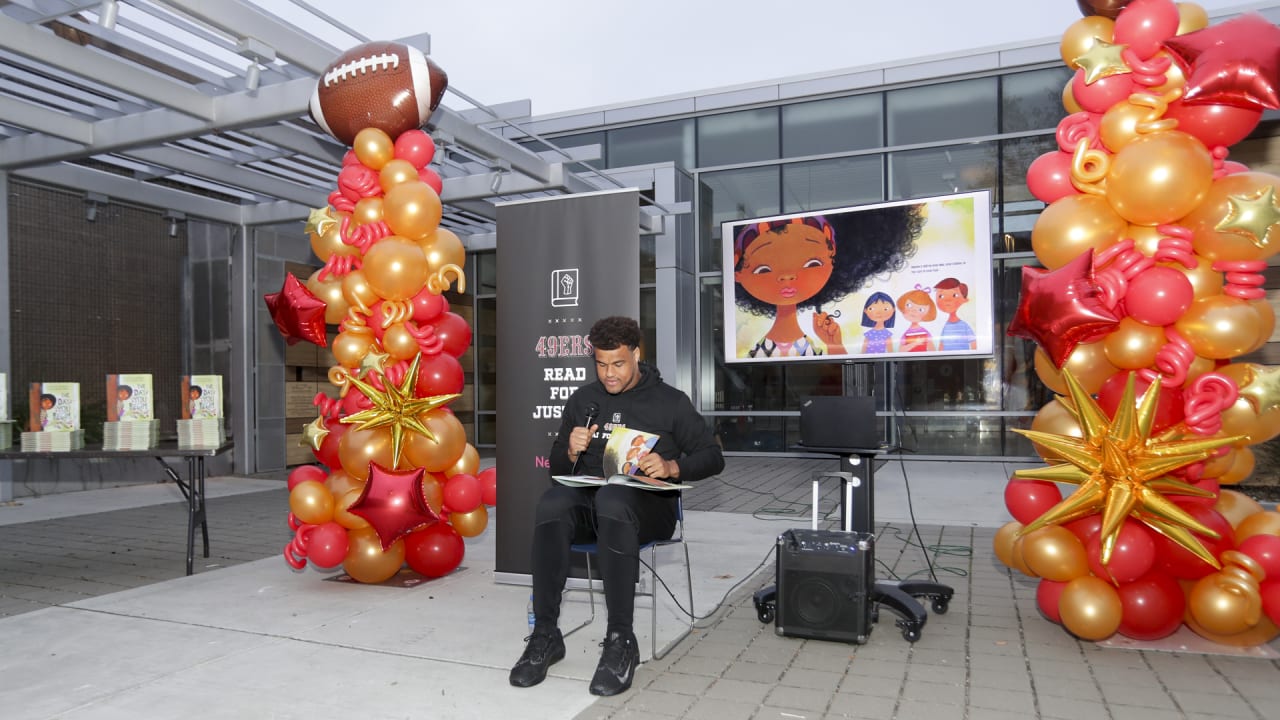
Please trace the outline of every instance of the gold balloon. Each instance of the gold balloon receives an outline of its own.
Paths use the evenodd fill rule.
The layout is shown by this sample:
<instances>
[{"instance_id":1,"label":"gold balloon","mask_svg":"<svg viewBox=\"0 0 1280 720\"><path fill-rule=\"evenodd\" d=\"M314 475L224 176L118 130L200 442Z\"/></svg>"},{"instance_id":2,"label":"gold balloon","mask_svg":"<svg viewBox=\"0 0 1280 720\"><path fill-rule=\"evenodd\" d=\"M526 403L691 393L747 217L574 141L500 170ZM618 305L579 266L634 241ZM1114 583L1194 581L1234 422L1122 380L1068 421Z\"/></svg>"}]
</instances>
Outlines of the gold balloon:
<instances>
[{"instance_id":1,"label":"gold balloon","mask_svg":"<svg viewBox=\"0 0 1280 720\"><path fill-rule=\"evenodd\" d=\"M1064 86L1061 96L1062 103L1064 108L1068 114L1072 114L1084 111L1075 99L1072 88L1072 80L1068 80Z\"/></svg>"},{"instance_id":2,"label":"gold balloon","mask_svg":"<svg viewBox=\"0 0 1280 720\"><path fill-rule=\"evenodd\" d=\"M1123 234L1124 238L1133 240L1135 249L1149 257L1154 256L1159 248L1159 242L1165 236L1157 228L1152 226L1129 224L1127 229Z\"/></svg>"},{"instance_id":3,"label":"gold balloon","mask_svg":"<svg viewBox=\"0 0 1280 720\"><path fill-rule=\"evenodd\" d=\"M1184 274L1190 283L1193 290L1193 299L1222 294L1225 281L1223 273L1213 270L1211 261L1200 257L1196 256L1197 264L1192 268L1186 268L1180 263L1161 264Z\"/></svg>"},{"instance_id":4,"label":"gold balloon","mask_svg":"<svg viewBox=\"0 0 1280 720\"><path fill-rule=\"evenodd\" d=\"M348 551L343 563L343 570L354 579L363 583L376 583L384 581L395 575L404 564L405 550L403 539L396 540L387 550L383 551L381 540L373 527L348 531Z\"/></svg>"},{"instance_id":5,"label":"gold balloon","mask_svg":"<svg viewBox=\"0 0 1280 720\"><path fill-rule=\"evenodd\" d=\"M409 161L401 159L393 159L381 168L379 175L379 181L384 194L388 194L396 186L404 183L421 181L418 171Z\"/></svg>"},{"instance_id":6,"label":"gold balloon","mask_svg":"<svg viewBox=\"0 0 1280 720\"><path fill-rule=\"evenodd\" d=\"M1243 355L1254 347L1264 328L1264 322L1254 307L1247 301L1228 295L1217 295L1195 300L1174 326L1186 340L1196 354L1211 359L1227 359Z\"/></svg>"},{"instance_id":7,"label":"gold balloon","mask_svg":"<svg viewBox=\"0 0 1280 720\"><path fill-rule=\"evenodd\" d=\"M1139 136L1138 127L1139 123L1146 122L1152 109L1127 102L1118 102L1105 112L1101 119L1099 129L1100 136L1104 146L1113 152L1117 152Z\"/></svg>"},{"instance_id":8,"label":"gold balloon","mask_svg":"<svg viewBox=\"0 0 1280 720\"><path fill-rule=\"evenodd\" d=\"M1067 394L1066 384L1062 376L1063 372L1070 371L1090 394L1098 392L1106 381L1119 370L1107 359L1105 342L1100 341L1078 344L1068 357L1061 370L1057 369L1042 349L1037 348L1034 364L1038 375L1045 384L1059 394Z\"/></svg>"},{"instance_id":9,"label":"gold balloon","mask_svg":"<svg viewBox=\"0 0 1280 720\"><path fill-rule=\"evenodd\" d=\"M354 139L353 149L358 159L366 166L376 171L380 169L394 158L394 145L392 139L382 129L372 128L365 128L357 133Z\"/></svg>"},{"instance_id":10,"label":"gold balloon","mask_svg":"<svg viewBox=\"0 0 1280 720\"><path fill-rule=\"evenodd\" d=\"M1073 23L1065 30L1060 42L1060 55L1064 63L1070 67L1076 67L1074 61L1089 51L1098 41L1111 42L1115 23L1112 19L1097 15L1082 18Z\"/></svg>"},{"instance_id":11,"label":"gold balloon","mask_svg":"<svg viewBox=\"0 0 1280 720\"><path fill-rule=\"evenodd\" d=\"M337 324L346 316L348 305L343 294L341 278L330 274L326 280L319 280L322 270L318 270L306 280L306 287L318 298L326 303L325 316L325 322L329 324Z\"/></svg>"},{"instance_id":12,"label":"gold balloon","mask_svg":"<svg viewBox=\"0 0 1280 720\"><path fill-rule=\"evenodd\" d=\"M1263 534L1280 536L1280 512L1272 510L1265 510L1246 517L1235 527L1235 538L1237 546L1250 537Z\"/></svg>"},{"instance_id":13,"label":"gold balloon","mask_svg":"<svg viewBox=\"0 0 1280 720\"><path fill-rule=\"evenodd\" d=\"M367 520L361 516L350 512L350 507L358 501L363 492L363 486L349 489L337 498L334 516L334 521L346 528L352 530L364 528L371 526Z\"/></svg>"},{"instance_id":14,"label":"gold balloon","mask_svg":"<svg viewBox=\"0 0 1280 720\"><path fill-rule=\"evenodd\" d=\"M1187 370L1187 380L1184 384L1184 387L1190 387L1198 377L1206 373L1214 371L1217 363L1213 360L1199 356L1194 356Z\"/></svg>"},{"instance_id":15,"label":"gold balloon","mask_svg":"<svg viewBox=\"0 0 1280 720\"><path fill-rule=\"evenodd\" d=\"M323 483L316 481L305 481L298 483L289 493L289 503L291 512L300 521L310 524L321 524L329 521L333 518L334 508L334 499L332 494Z\"/></svg>"},{"instance_id":16,"label":"gold balloon","mask_svg":"<svg viewBox=\"0 0 1280 720\"><path fill-rule=\"evenodd\" d=\"M410 360L421 351L417 338L410 334L404 323L394 323L384 331L382 342L385 351L397 360Z\"/></svg>"},{"instance_id":17,"label":"gold balloon","mask_svg":"<svg viewBox=\"0 0 1280 720\"><path fill-rule=\"evenodd\" d=\"M1251 363L1233 363L1217 370L1233 381L1241 391L1235 403L1221 413L1224 435L1248 435L1250 444L1257 444L1268 441L1280 434L1280 369Z\"/></svg>"},{"instance_id":18,"label":"gold balloon","mask_svg":"<svg viewBox=\"0 0 1280 720\"><path fill-rule=\"evenodd\" d=\"M364 225L378 222L382 220L384 215L382 198L376 197L367 197L360 200L356 203L352 214L352 218L357 225Z\"/></svg>"},{"instance_id":19,"label":"gold balloon","mask_svg":"<svg viewBox=\"0 0 1280 720\"><path fill-rule=\"evenodd\" d=\"M1247 447L1233 449L1231 454L1233 461L1229 468L1218 477L1219 485L1235 485L1250 477L1255 469L1256 457L1252 450Z\"/></svg>"},{"instance_id":20,"label":"gold balloon","mask_svg":"<svg viewBox=\"0 0 1280 720\"><path fill-rule=\"evenodd\" d=\"M330 347L336 361L341 365L349 369L359 368L363 359L373 346L374 338L371 331L361 328L367 332L344 331L339 333L332 342Z\"/></svg>"},{"instance_id":21,"label":"gold balloon","mask_svg":"<svg viewBox=\"0 0 1280 720\"><path fill-rule=\"evenodd\" d=\"M424 472L420 483L423 496L429 507L438 515L442 512L443 502L443 484L434 473Z\"/></svg>"},{"instance_id":22,"label":"gold balloon","mask_svg":"<svg viewBox=\"0 0 1280 720\"><path fill-rule=\"evenodd\" d=\"M1263 507L1257 501L1242 493L1231 490L1221 490L1218 499L1213 508L1227 519L1233 528L1237 526L1248 516L1263 511Z\"/></svg>"},{"instance_id":23,"label":"gold balloon","mask_svg":"<svg viewBox=\"0 0 1280 720\"><path fill-rule=\"evenodd\" d=\"M1152 327L1139 322L1130 317L1124 317L1113 331L1103 339L1104 353L1109 363L1122 370L1135 370L1152 366L1160 349L1167 341L1162 327Z\"/></svg>"},{"instance_id":24,"label":"gold balloon","mask_svg":"<svg viewBox=\"0 0 1280 720\"><path fill-rule=\"evenodd\" d=\"M467 443L461 455L455 463L443 473L447 478L457 474L476 475L479 470L480 460L479 454L475 447L469 443Z\"/></svg>"},{"instance_id":25,"label":"gold balloon","mask_svg":"<svg viewBox=\"0 0 1280 720\"><path fill-rule=\"evenodd\" d=\"M353 477L342 469L338 469L331 472L325 483L335 497L340 497L348 491L354 488L362 488L365 483Z\"/></svg>"},{"instance_id":26,"label":"gold balloon","mask_svg":"<svg viewBox=\"0 0 1280 720\"><path fill-rule=\"evenodd\" d=\"M403 451L405 455L414 466L423 468L431 472L441 472L455 464L463 452L466 442L465 431L460 421L447 408L437 408L422 415L420 419L436 438L433 440L419 433L406 433L405 437L407 441Z\"/></svg>"},{"instance_id":27,"label":"gold balloon","mask_svg":"<svg viewBox=\"0 0 1280 720\"><path fill-rule=\"evenodd\" d=\"M359 256L359 249L342 241L341 232L341 218L346 217L346 213L336 213L338 221L327 223L323 233L309 233L309 238L313 251L321 261L328 261L332 255L345 256Z\"/></svg>"},{"instance_id":28,"label":"gold balloon","mask_svg":"<svg viewBox=\"0 0 1280 720\"><path fill-rule=\"evenodd\" d=\"M435 190L425 183L417 180L416 172L414 180L396 185L389 189L385 196L386 219L388 225L396 235L416 240L426 237L436 231L442 217L442 207L440 199Z\"/></svg>"},{"instance_id":29,"label":"gold balloon","mask_svg":"<svg viewBox=\"0 0 1280 720\"><path fill-rule=\"evenodd\" d=\"M1079 423L1072 415L1066 406L1057 398L1043 406L1031 423L1031 429L1038 432L1043 432L1074 437L1083 438L1084 433ZM1052 450L1033 441L1033 448L1046 463L1052 464L1062 462L1064 458Z\"/></svg>"},{"instance_id":30,"label":"gold balloon","mask_svg":"<svg viewBox=\"0 0 1280 720\"><path fill-rule=\"evenodd\" d=\"M432 275L447 265L451 264L461 268L465 266L466 252L464 245L455 233L445 228L439 228L420 243L428 260Z\"/></svg>"},{"instance_id":31,"label":"gold balloon","mask_svg":"<svg viewBox=\"0 0 1280 720\"><path fill-rule=\"evenodd\" d=\"M1276 321L1275 310L1266 297L1248 301L1258 317L1260 325L1257 339L1248 352L1252 352L1259 349L1269 341L1274 333Z\"/></svg>"},{"instance_id":32,"label":"gold balloon","mask_svg":"<svg viewBox=\"0 0 1280 720\"><path fill-rule=\"evenodd\" d=\"M1215 455L1204 461L1202 473L1202 477L1209 478L1218 478L1229 471L1234 464L1237 448L1228 446L1230 447L1224 448L1225 452L1220 455ZM1218 433L1213 437L1224 436L1224 434Z\"/></svg>"},{"instance_id":33,"label":"gold balloon","mask_svg":"<svg viewBox=\"0 0 1280 720\"><path fill-rule=\"evenodd\" d=\"M1106 178L1106 198L1115 212L1129 222L1144 225L1171 223L1188 214L1202 201L1213 182L1213 158L1202 142L1189 134L1174 130L1143 135L1132 140L1113 156Z\"/></svg>"},{"instance_id":34,"label":"gold balloon","mask_svg":"<svg viewBox=\"0 0 1280 720\"><path fill-rule=\"evenodd\" d=\"M1249 171L1224 176L1214 181L1199 205L1179 221L1193 231L1193 245L1197 253L1213 260L1262 260L1274 255L1280 248L1280 222L1263 227L1266 221L1261 214L1250 216L1252 222L1242 222L1234 210L1238 210L1243 202L1247 206L1256 206L1268 189L1280 188L1280 177L1265 172Z\"/></svg>"},{"instance_id":35,"label":"gold balloon","mask_svg":"<svg viewBox=\"0 0 1280 720\"><path fill-rule=\"evenodd\" d=\"M1179 15L1179 23L1176 30L1176 35L1182 35L1202 29L1208 26L1209 22L1208 14L1203 7L1193 2L1179 2L1175 4Z\"/></svg>"},{"instance_id":36,"label":"gold balloon","mask_svg":"<svg viewBox=\"0 0 1280 720\"><path fill-rule=\"evenodd\" d=\"M1186 624L1195 633L1218 644L1236 647L1251 647L1265 644L1270 642L1280 635L1280 628L1264 614L1256 625L1240 633L1229 635L1216 634L1203 627L1192 618L1186 618Z\"/></svg>"},{"instance_id":37,"label":"gold balloon","mask_svg":"<svg viewBox=\"0 0 1280 720\"><path fill-rule=\"evenodd\" d=\"M997 559L1006 566L1016 570L1013 551L1015 543L1019 538L1018 533L1023 526L1017 521L1009 521L999 528L993 537L993 548Z\"/></svg>"},{"instance_id":38,"label":"gold balloon","mask_svg":"<svg viewBox=\"0 0 1280 720\"><path fill-rule=\"evenodd\" d=\"M370 286L363 271L355 270L346 275L342 280L343 294L350 306L368 308L377 303L380 299Z\"/></svg>"},{"instance_id":39,"label":"gold balloon","mask_svg":"<svg viewBox=\"0 0 1280 720\"><path fill-rule=\"evenodd\" d=\"M1231 636L1244 632L1257 625L1263 616L1259 585L1260 580L1266 574L1254 559L1237 551L1229 550L1222 553L1223 569L1202 578L1194 585L1188 596L1188 609L1197 626L1217 635Z\"/></svg>"},{"instance_id":40,"label":"gold balloon","mask_svg":"<svg viewBox=\"0 0 1280 720\"><path fill-rule=\"evenodd\" d=\"M1027 567L1034 573L1045 579L1061 582L1068 582L1089 573L1089 566L1085 549L1078 537L1067 529L1057 525L1051 525L1027 534L1023 537L1022 557Z\"/></svg>"},{"instance_id":41,"label":"gold balloon","mask_svg":"<svg viewBox=\"0 0 1280 720\"><path fill-rule=\"evenodd\" d=\"M370 288L381 298L393 301L408 300L422 290L428 277L429 269L425 256L417 244L402 237L392 235L379 240L365 253L362 269Z\"/></svg>"},{"instance_id":42,"label":"gold balloon","mask_svg":"<svg viewBox=\"0 0 1280 720\"><path fill-rule=\"evenodd\" d=\"M1073 634L1082 639L1096 641L1106 639L1115 633L1122 620L1123 607L1117 590L1106 581L1091 575L1086 575L1072 580L1064 587L1059 600L1059 608L1063 626Z\"/></svg>"},{"instance_id":43,"label":"gold balloon","mask_svg":"<svg viewBox=\"0 0 1280 720\"><path fill-rule=\"evenodd\" d=\"M1167 51L1161 50L1151 57L1147 62L1152 64L1164 59L1169 60L1168 67L1164 74L1166 81L1145 91L1149 94L1159 96L1184 87L1186 83L1186 78L1179 63L1173 59Z\"/></svg>"},{"instance_id":44,"label":"gold balloon","mask_svg":"<svg viewBox=\"0 0 1280 720\"><path fill-rule=\"evenodd\" d=\"M1092 194L1075 194L1058 199L1043 210L1033 226L1032 235L1032 248L1040 262L1050 270L1059 268L1088 250L1101 251L1117 242L1128 227L1128 222L1116 213L1106 199Z\"/></svg>"},{"instance_id":45,"label":"gold balloon","mask_svg":"<svg viewBox=\"0 0 1280 720\"><path fill-rule=\"evenodd\" d=\"M369 464L375 462L385 468L393 468L393 453L391 431L386 428L374 428L363 430L354 427L343 435L339 442L339 459L343 469L353 477L363 481L368 479L370 471Z\"/></svg>"},{"instance_id":46,"label":"gold balloon","mask_svg":"<svg viewBox=\"0 0 1280 720\"><path fill-rule=\"evenodd\" d=\"M1023 553L1025 542L1025 535L1017 538L1014 542L1012 550L1012 559L1014 563L1013 567L1024 575L1028 577L1034 578L1038 577L1030 567L1026 564Z\"/></svg>"},{"instance_id":47,"label":"gold balloon","mask_svg":"<svg viewBox=\"0 0 1280 720\"><path fill-rule=\"evenodd\" d=\"M488 525L488 512L486 506L481 504L471 511L466 513L449 513L449 520L454 529L463 537L475 537L482 533Z\"/></svg>"}]
</instances>

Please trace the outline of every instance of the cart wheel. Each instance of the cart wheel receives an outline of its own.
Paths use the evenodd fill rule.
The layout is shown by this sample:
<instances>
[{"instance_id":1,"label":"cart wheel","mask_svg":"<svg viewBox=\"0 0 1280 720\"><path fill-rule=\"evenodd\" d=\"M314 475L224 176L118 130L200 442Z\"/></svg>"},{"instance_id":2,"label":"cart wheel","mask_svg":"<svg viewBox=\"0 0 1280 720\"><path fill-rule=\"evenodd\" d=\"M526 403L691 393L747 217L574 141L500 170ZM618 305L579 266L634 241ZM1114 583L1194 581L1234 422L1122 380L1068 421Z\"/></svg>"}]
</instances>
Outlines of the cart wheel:
<instances>
[{"instance_id":1,"label":"cart wheel","mask_svg":"<svg viewBox=\"0 0 1280 720\"><path fill-rule=\"evenodd\" d=\"M914 643L920 639L921 635L919 629L911 629L909 628L902 631L902 636L907 642Z\"/></svg>"},{"instance_id":2,"label":"cart wheel","mask_svg":"<svg viewBox=\"0 0 1280 720\"><path fill-rule=\"evenodd\" d=\"M774 619L774 611L772 607L765 606L758 609L758 618L761 623L766 624L772 623Z\"/></svg>"},{"instance_id":3,"label":"cart wheel","mask_svg":"<svg viewBox=\"0 0 1280 720\"><path fill-rule=\"evenodd\" d=\"M946 614L949 608L949 602L945 599L939 598L934 600L931 607L934 612L940 615L942 614Z\"/></svg>"}]
</instances>

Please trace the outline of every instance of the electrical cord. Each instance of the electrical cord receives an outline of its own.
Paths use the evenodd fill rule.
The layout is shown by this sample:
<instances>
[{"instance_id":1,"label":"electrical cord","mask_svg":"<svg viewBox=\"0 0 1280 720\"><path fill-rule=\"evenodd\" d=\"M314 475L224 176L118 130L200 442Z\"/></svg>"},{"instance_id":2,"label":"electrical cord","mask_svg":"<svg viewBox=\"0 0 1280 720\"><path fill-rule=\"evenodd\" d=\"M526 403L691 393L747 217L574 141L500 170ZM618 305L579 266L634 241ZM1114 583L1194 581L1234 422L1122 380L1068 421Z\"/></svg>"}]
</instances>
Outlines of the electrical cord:
<instances>
[{"instance_id":1,"label":"electrical cord","mask_svg":"<svg viewBox=\"0 0 1280 720\"><path fill-rule=\"evenodd\" d=\"M720 600L716 602L712 610L705 615L698 615L690 609L684 608L672 590L661 577L659 573L642 558L638 557L639 562L650 571L654 578L656 583L660 584L680 612L691 619L693 626L701 629L709 626L698 624L711 618L719 612L722 606L733 592L756 575L766 564L776 551L776 545L773 545L759 563L740 580L725 591ZM654 595L656 599L656 588Z\"/></svg>"}]
</instances>

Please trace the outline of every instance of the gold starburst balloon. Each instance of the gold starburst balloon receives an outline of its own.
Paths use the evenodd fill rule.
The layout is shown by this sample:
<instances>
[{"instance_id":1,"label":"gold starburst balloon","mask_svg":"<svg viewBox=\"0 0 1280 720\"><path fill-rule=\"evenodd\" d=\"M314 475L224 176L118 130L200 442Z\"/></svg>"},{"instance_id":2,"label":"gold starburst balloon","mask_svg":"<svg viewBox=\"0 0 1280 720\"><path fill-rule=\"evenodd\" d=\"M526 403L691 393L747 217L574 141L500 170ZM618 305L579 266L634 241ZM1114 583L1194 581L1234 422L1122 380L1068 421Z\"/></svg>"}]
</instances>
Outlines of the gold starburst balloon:
<instances>
[{"instance_id":1,"label":"gold starburst balloon","mask_svg":"<svg viewBox=\"0 0 1280 720\"><path fill-rule=\"evenodd\" d=\"M420 419L420 415L443 405L460 396L456 393L420 398L414 397L414 389L417 382L421 353L415 356L398 388L387 380L383 374L385 390L381 391L354 376L348 376L349 382L365 394L374 406L344 417L340 421L347 424L358 424L356 429L366 429L390 426L393 444L393 456L392 469L397 469L401 454L403 435L406 429L420 434L434 441L435 436Z\"/></svg>"},{"instance_id":2,"label":"gold starburst balloon","mask_svg":"<svg viewBox=\"0 0 1280 720\"><path fill-rule=\"evenodd\" d=\"M1021 536L1041 528L1102 512L1100 560L1107 565L1124 519L1132 517L1218 568L1219 562L1191 533L1217 538L1217 533L1165 497L1165 493L1212 498L1213 494L1167 475L1171 472L1207 458L1218 448L1239 441L1241 437L1176 439L1150 437L1159 396L1159 382L1153 382L1135 409L1135 376L1131 372L1114 416L1110 419L1068 370L1062 373L1068 387L1073 410L1085 435L1081 438L1028 430L1015 430L1066 459L1064 464L1015 471L1015 477L1077 484L1079 489L1020 530Z\"/></svg>"},{"instance_id":3,"label":"gold starburst balloon","mask_svg":"<svg viewBox=\"0 0 1280 720\"><path fill-rule=\"evenodd\" d=\"M304 426L300 445L310 446L315 452L319 451L326 437L330 432L326 426L323 415L316 418L316 419Z\"/></svg>"}]
</instances>

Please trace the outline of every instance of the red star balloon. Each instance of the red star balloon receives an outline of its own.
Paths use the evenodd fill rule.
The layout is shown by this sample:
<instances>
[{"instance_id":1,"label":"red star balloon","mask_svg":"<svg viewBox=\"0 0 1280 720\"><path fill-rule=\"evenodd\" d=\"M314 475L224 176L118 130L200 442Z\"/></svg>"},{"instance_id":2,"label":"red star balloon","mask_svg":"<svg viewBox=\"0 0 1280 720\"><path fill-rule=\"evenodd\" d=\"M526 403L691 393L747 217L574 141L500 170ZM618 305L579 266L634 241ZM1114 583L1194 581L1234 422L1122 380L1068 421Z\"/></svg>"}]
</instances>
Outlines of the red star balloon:
<instances>
[{"instance_id":1,"label":"red star balloon","mask_svg":"<svg viewBox=\"0 0 1280 720\"><path fill-rule=\"evenodd\" d=\"M1280 29L1256 13L1249 13L1232 20L1169 39L1163 44L1182 68L1187 78L1183 101L1188 104L1223 104L1258 110L1280 108Z\"/></svg>"},{"instance_id":2,"label":"red star balloon","mask_svg":"<svg viewBox=\"0 0 1280 720\"><path fill-rule=\"evenodd\" d=\"M318 298L305 287L292 273L288 273L280 292L264 295L264 300L277 327L288 343L292 345L301 340L306 340L322 347L328 345L325 329L325 315L326 303Z\"/></svg>"},{"instance_id":3,"label":"red star balloon","mask_svg":"<svg viewBox=\"0 0 1280 720\"><path fill-rule=\"evenodd\" d=\"M1023 266L1022 271L1022 284L1020 302L1014 318L1007 331L1008 336L1028 338L1038 343L1059 369L1078 344L1095 340L1112 330L1120 318L1103 303L1102 291L1094 281L1093 254L1091 250L1052 271Z\"/></svg>"},{"instance_id":4,"label":"red star balloon","mask_svg":"<svg viewBox=\"0 0 1280 720\"><path fill-rule=\"evenodd\" d=\"M358 499L349 507L349 511L367 520L376 532L385 551L397 540L414 531L437 522L439 518L427 503L422 493L421 483L425 471L421 468L405 471L388 470L375 463L370 463L370 476Z\"/></svg>"}]
</instances>

